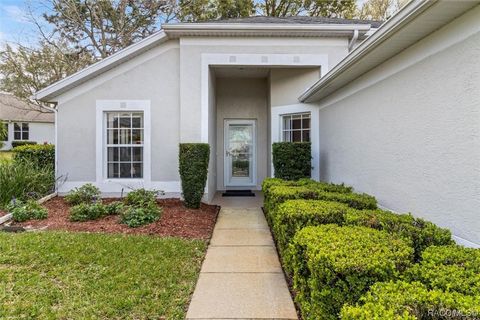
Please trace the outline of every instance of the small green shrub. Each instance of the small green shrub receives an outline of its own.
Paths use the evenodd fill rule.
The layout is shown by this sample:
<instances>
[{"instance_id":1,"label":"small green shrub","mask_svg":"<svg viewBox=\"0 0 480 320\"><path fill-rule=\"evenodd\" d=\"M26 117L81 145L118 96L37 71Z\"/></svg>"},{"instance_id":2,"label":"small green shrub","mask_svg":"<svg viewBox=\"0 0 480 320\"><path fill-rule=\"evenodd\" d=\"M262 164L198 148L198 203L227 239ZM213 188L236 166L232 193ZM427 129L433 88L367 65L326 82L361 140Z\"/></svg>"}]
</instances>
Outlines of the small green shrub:
<instances>
[{"instance_id":1,"label":"small green shrub","mask_svg":"<svg viewBox=\"0 0 480 320\"><path fill-rule=\"evenodd\" d=\"M303 178L310 178L311 174L311 161L312 157L311 154L311 142L278 142L272 144L272 154L275 177L287 180L297 180Z\"/></svg>"},{"instance_id":2,"label":"small green shrub","mask_svg":"<svg viewBox=\"0 0 480 320\"><path fill-rule=\"evenodd\" d=\"M92 220L96 220L101 218L107 215L107 211L105 206L101 203L87 203L83 202L71 208L70 213L70 221L77 222L82 222Z\"/></svg>"},{"instance_id":3,"label":"small green shrub","mask_svg":"<svg viewBox=\"0 0 480 320\"><path fill-rule=\"evenodd\" d=\"M31 145L36 145L37 143L33 141L16 140L15 140L11 142L12 147L15 148L20 146Z\"/></svg>"},{"instance_id":4,"label":"small green shrub","mask_svg":"<svg viewBox=\"0 0 480 320\"><path fill-rule=\"evenodd\" d=\"M125 207L125 206L122 202L116 201L105 205L105 210L107 215L114 215L121 214L121 213Z\"/></svg>"},{"instance_id":5,"label":"small green shrub","mask_svg":"<svg viewBox=\"0 0 480 320\"><path fill-rule=\"evenodd\" d=\"M279 204L291 199L309 199L330 201L334 201L344 203L353 208L362 210L365 209L377 209L377 203L375 198L369 195L365 194L347 193L329 192L316 185L312 186L308 185L309 186L274 186L270 187L268 194L265 198L264 202L265 208L268 214Z\"/></svg>"},{"instance_id":6,"label":"small green shrub","mask_svg":"<svg viewBox=\"0 0 480 320\"><path fill-rule=\"evenodd\" d=\"M399 239L385 232L363 227L341 227L334 225L323 225L315 227L306 227L298 232L290 244L285 259L289 270L293 270L293 285L297 294L295 298L299 305L304 319L337 319L339 312L345 303L353 304L376 282L396 279L402 271L411 265L413 250L403 239Z\"/></svg>"},{"instance_id":7,"label":"small green shrub","mask_svg":"<svg viewBox=\"0 0 480 320\"><path fill-rule=\"evenodd\" d=\"M121 222L132 228L140 227L140 226L152 223L159 219L163 210L155 204L151 204L145 207L127 207L123 212L121 216Z\"/></svg>"},{"instance_id":8,"label":"small green shrub","mask_svg":"<svg viewBox=\"0 0 480 320\"><path fill-rule=\"evenodd\" d=\"M180 173L183 195L185 202L185 206L189 208L199 208L204 192L207 179L209 160L210 148L208 144L202 143L181 143L179 147L179 173Z\"/></svg>"},{"instance_id":9,"label":"small green shrub","mask_svg":"<svg viewBox=\"0 0 480 320\"><path fill-rule=\"evenodd\" d=\"M53 169L55 165L55 149L54 145L48 144L42 145L33 145L24 145L13 148L14 154L13 158L15 162L19 162L27 164L34 166L38 168L43 168L47 167Z\"/></svg>"},{"instance_id":10,"label":"small green shrub","mask_svg":"<svg viewBox=\"0 0 480 320\"><path fill-rule=\"evenodd\" d=\"M277 178L265 178L262 184L262 190L264 194L268 196L271 187L276 186L304 186L328 192L343 193L353 193L353 188L349 186L345 186L344 184L336 184L316 181L308 178L304 178L294 181L288 180L284 180Z\"/></svg>"},{"instance_id":11,"label":"small green shrub","mask_svg":"<svg viewBox=\"0 0 480 320\"><path fill-rule=\"evenodd\" d=\"M92 184L88 183L73 190L67 195L65 196L65 200L68 204L72 205L76 205L84 203L87 204L92 202L98 199L101 194L99 189Z\"/></svg>"},{"instance_id":12,"label":"small green shrub","mask_svg":"<svg viewBox=\"0 0 480 320\"><path fill-rule=\"evenodd\" d=\"M410 214L397 214L392 212L380 210L368 211L361 211L351 210L345 217L345 224L363 226L395 233L407 238L413 242L415 253L415 260L419 260L421 253L428 247L432 245L446 245L453 244L451 237L451 232L447 229L441 228L432 223L419 218L415 218Z\"/></svg>"},{"instance_id":13,"label":"small green shrub","mask_svg":"<svg viewBox=\"0 0 480 320\"><path fill-rule=\"evenodd\" d=\"M15 200L6 208L12 215L13 220L17 222L21 222L34 219L46 219L48 215L47 209L43 207L34 200L29 200L25 202L19 200Z\"/></svg>"},{"instance_id":14,"label":"small green shrub","mask_svg":"<svg viewBox=\"0 0 480 320\"><path fill-rule=\"evenodd\" d=\"M160 194L160 191L154 190L147 190L143 188L142 188L131 191L127 194L124 200L125 205L130 206L140 207L148 205L152 203L156 203L157 196Z\"/></svg>"},{"instance_id":15,"label":"small green shrub","mask_svg":"<svg viewBox=\"0 0 480 320\"><path fill-rule=\"evenodd\" d=\"M420 282L409 283L401 281L394 282L378 283L373 285L371 289L365 296L360 299L360 303L354 306L349 304L345 305L341 311L341 320L369 320L373 319L384 320L437 320L441 319L450 320L470 320L479 319L480 311L480 296L467 296L454 292L443 292L439 290L429 290Z\"/></svg>"},{"instance_id":16,"label":"small green shrub","mask_svg":"<svg viewBox=\"0 0 480 320\"><path fill-rule=\"evenodd\" d=\"M28 164L18 163L11 161L0 161L0 208L3 208L8 205L13 198L23 201L30 199L38 199L53 192L55 185L54 171L50 168L37 168Z\"/></svg>"},{"instance_id":17,"label":"small green shrub","mask_svg":"<svg viewBox=\"0 0 480 320\"><path fill-rule=\"evenodd\" d=\"M455 245L449 246L433 246L429 247L423 252L421 262L406 271L403 278L408 281L418 281L424 283L428 289L437 289L448 292L457 292L462 294L480 297L480 249L468 248Z\"/></svg>"},{"instance_id":18,"label":"small green shrub","mask_svg":"<svg viewBox=\"0 0 480 320\"><path fill-rule=\"evenodd\" d=\"M307 226L316 226L324 224L343 224L345 214L351 209L345 204L340 203L316 200L288 200L278 206L278 210L274 210L275 214L272 218L273 230L279 250L282 256L289 243L297 231Z\"/></svg>"}]
</instances>

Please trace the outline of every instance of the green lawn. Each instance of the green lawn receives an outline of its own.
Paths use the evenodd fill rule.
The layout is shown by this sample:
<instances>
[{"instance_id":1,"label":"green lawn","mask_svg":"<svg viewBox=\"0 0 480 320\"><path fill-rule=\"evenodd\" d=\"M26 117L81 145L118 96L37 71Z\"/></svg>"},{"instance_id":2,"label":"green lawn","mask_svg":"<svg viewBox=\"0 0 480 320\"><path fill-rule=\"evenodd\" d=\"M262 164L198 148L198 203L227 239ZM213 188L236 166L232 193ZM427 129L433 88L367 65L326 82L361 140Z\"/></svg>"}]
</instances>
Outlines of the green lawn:
<instances>
[{"instance_id":1,"label":"green lawn","mask_svg":"<svg viewBox=\"0 0 480 320\"><path fill-rule=\"evenodd\" d=\"M11 160L11 159L13 156L13 152L5 151L0 151L0 161L3 160Z\"/></svg>"},{"instance_id":2,"label":"green lawn","mask_svg":"<svg viewBox=\"0 0 480 320\"><path fill-rule=\"evenodd\" d=\"M189 300L199 273L201 263L207 247L203 241L192 241L173 238L56 232L42 232L38 233L8 234L0 233L0 319L180 319L184 319Z\"/></svg>"}]
</instances>

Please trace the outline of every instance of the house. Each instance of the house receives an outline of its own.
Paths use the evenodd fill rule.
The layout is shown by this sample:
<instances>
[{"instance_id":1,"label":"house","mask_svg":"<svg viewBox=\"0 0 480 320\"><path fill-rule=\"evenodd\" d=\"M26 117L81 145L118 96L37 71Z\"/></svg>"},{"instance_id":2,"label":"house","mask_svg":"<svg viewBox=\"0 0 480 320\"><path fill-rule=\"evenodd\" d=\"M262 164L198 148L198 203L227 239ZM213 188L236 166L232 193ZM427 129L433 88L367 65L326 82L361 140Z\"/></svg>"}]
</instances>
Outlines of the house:
<instances>
[{"instance_id":1,"label":"house","mask_svg":"<svg viewBox=\"0 0 480 320\"><path fill-rule=\"evenodd\" d=\"M55 116L53 112L34 105L30 105L10 94L6 93L0 93L0 121L4 122L0 124L7 128L7 135L4 139L3 150L8 150L12 148L12 142L17 141L31 141L39 144L48 143L54 143L55 139Z\"/></svg>"},{"instance_id":2,"label":"house","mask_svg":"<svg viewBox=\"0 0 480 320\"><path fill-rule=\"evenodd\" d=\"M35 98L57 104L57 175L67 178L58 191L64 193L87 182L93 182L106 194L118 194L130 187L145 187L165 190L168 196L179 196L181 191L178 170L178 142L205 142L211 145L211 158L205 198L208 202L219 189L259 189L263 179L273 174L271 162L271 143L278 141L310 141L312 145L312 178L351 184L358 191L374 194L383 206L394 211L411 211L453 231L457 240L470 245L480 244L479 206L480 200L479 51L480 1L417 1L411 2L383 25L370 21L300 17L278 18L256 17L200 23L165 24L161 31L37 93Z\"/></svg>"}]
</instances>

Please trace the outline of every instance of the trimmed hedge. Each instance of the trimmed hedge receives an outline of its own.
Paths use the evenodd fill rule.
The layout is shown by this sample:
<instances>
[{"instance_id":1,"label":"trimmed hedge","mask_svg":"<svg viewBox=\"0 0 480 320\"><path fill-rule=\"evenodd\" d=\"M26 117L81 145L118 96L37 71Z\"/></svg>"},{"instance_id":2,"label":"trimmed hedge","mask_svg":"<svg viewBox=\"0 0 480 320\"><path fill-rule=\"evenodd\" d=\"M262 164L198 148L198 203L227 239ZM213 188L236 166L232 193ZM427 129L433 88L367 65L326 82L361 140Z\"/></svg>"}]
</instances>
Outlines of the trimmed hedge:
<instances>
[{"instance_id":1,"label":"trimmed hedge","mask_svg":"<svg viewBox=\"0 0 480 320\"><path fill-rule=\"evenodd\" d=\"M15 148L21 146L30 145L34 145L38 144L34 141L15 140L11 142L12 147Z\"/></svg>"},{"instance_id":2,"label":"trimmed hedge","mask_svg":"<svg viewBox=\"0 0 480 320\"><path fill-rule=\"evenodd\" d=\"M413 249L403 240L390 235L386 232L364 227L341 227L334 225L325 225L314 227L307 227L299 231L295 236L290 245L285 258L286 263L293 272L293 282L294 288L297 293L295 299L299 305L304 319L337 319L342 306L346 303L354 304L375 282L396 279L403 270L410 266L413 259Z\"/></svg>"},{"instance_id":3,"label":"trimmed hedge","mask_svg":"<svg viewBox=\"0 0 480 320\"><path fill-rule=\"evenodd\" d=\"M468 320L479 319L480 313L480 296L467 296L454 292L443 292L439 290L429 290L423 284L418 282L410 283L399 281L398 282L376 283L365 296L360 299L361 303L355 306L349 305L345 305L341 311L341 320L369 320L373 319L384 320L413 320L456 319Z\"/></svg>"},{"instance_id":4,"label":"trimmed hedge","mask_svg":"<svg viewBox=\"0 0 480 320\"><path fill-rule=\"evenodd\" d=\"M272 144L272 160L274 168L275 177L287 180L297 180L303 178L310 178L311 174L311 158L312 160L311 151L311 142L277 142Z\"/></svg>"},{"instance_id":5,"label":"trimmed hedge","mask_svg":"<svg viewBox=\"0 0 480 320\"><path fill-rule=\"evenodd\" d=\"M449 245L454 243L451 237L451 232L447 229L441 228L432 223L419 218L415 218L410 214L397 214L392 212L380 210L370 211L362 211L350 210L345 217L345 225L352 225L363 226L394 233L407 238L412 241L415 252L415 260L419 260L421 253L428 247L432 245Z\"/></svg>"},{"instance_id":6,"label":"trimmed hedge","mask_svg":"<svg viewBox=\"0 0 480 320\"><path fill-rule=\"evenodd\" d=\"M295 233L306 226L317 226L325 224L343 224L345 214L350 210L354 210L342 203L314 200L288 200L279 205L277 210L274 210L275 214L272 218L273 230L278 248L282 257Z\"/></svg>"},{"instance_id":7,"label":"trimmed hedge","mask_svg":"<svg viewBox=\"0 0 480 320\"><path fill-rule=\"evenodd\" d=\"M302 186L314 188L319 190L323 190L328 192L343 193L353 193L353 188L349 186L342 184L336 184L324 182L319 182L308 178L304 178L294 181L288 180L284 180L277 178L265 178L262 184L262 190L264 194L268 194L271 187L278 186Z\"/></svg>"},{"instance_id":8,"label":"trimmed hedge","mask_svg":"<svg viewBox=\"0 0 480 320\"><path fill-rule=\"evenodd\" d=\"M24 145L13 148L14 154L13 158L15 162L19 163L23 163L31 165L37 168L54 168L55 164L55 149L54 145L50 144L40 145L35 144L33 145Z\"/></svg>"},{"instance_id":9,"label":"trimmed hedge","mask_svg":"<svg viewBox=\"0 0 480 320\"><path fill-rule=\"evenodd\" d=\"M362 210L363 209L377 209L377 203L375 198L367 194L345 193L331 192L327 191L320 185L294 186L274 186L270 187L264 201L265 208L268 214L277 207L276 206L288 200L299 199L309 199L330 201L334 201L346 204L353 208ZM324 187L327 188L328 184ZM333 188L337 188L334 185Z\"/></svg>"},{"instance_id":10,"label":"trimmed hedge","mask_svg":"<svg viewBox=\"0 0 480 320\"><path fill-rule=\"evenodd\" d=\"M406 271L403 278L408 281L418 281L424 283L428 289L437 289L449 292L457 292L462 294L480 297L480 249L467 248L454 245L450 246L433 246L429 247L423 252L421 262Z\"/></svg>"},{"instance_id":11,"label":"trimmed hedge","mask_svg":"<svg viewBox=\"0 0 480 320\"><path fill-rule=\"evenodd\" d=\"M209 160L210 148L208 144L204 143L181 143L179 147L179 173L180 173L183 195L185 202L185 206L189 208L199 208L204 192L207 179Z\"/></svg>"}]
</instances>

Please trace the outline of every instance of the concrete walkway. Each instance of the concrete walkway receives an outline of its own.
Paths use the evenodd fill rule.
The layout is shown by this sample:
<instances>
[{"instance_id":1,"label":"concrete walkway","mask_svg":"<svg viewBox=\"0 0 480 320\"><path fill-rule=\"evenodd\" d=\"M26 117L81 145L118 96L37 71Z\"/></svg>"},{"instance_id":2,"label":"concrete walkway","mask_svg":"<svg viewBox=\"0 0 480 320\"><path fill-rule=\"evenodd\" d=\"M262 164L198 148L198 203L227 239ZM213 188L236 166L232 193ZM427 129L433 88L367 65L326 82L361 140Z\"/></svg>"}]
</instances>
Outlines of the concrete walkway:
<instances>
[{"instance_id":1,"label":"concrete walkway","mask_svg":"<svg viewBox=\"0 0 480 320\"><path fill-rule=\"evenodd\" d=\"M215 228L187 314L187 319L297 319L296 312L286 283L266 220L260 208L222 208L219 215Z\"/></svg>"}]
</instances>

